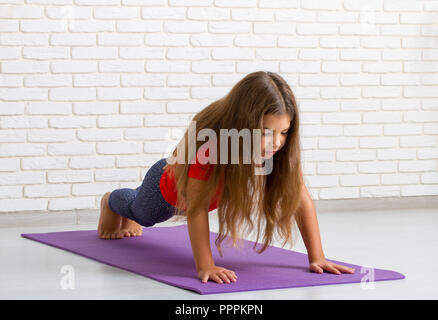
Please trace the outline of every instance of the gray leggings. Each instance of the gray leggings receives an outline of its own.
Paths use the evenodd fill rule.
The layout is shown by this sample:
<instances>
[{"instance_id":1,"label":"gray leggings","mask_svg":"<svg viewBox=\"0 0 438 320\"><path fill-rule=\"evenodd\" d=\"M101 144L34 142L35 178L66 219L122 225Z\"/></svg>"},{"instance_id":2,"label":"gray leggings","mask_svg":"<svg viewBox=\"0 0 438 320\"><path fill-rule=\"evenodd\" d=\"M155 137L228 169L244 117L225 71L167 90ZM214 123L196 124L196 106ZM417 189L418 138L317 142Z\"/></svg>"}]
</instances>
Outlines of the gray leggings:
<instances>
[{"instance_id":1,"label":"gray leggings","mask_svg":"<svg viewBox=\"0 0 438 320\"><path fill-rule=\"evenodd\" d=\"M135 221L143 226L148 227L167 220L172 216L174 207L165 201L160 191L160 179L163 172L163 168L166 164L166 158L162 158L152 165L146 173L141 186L135 189L123 188L112 191L109 198L109 206L111 210L122 216Z\"/></svg>"}]
</instances>

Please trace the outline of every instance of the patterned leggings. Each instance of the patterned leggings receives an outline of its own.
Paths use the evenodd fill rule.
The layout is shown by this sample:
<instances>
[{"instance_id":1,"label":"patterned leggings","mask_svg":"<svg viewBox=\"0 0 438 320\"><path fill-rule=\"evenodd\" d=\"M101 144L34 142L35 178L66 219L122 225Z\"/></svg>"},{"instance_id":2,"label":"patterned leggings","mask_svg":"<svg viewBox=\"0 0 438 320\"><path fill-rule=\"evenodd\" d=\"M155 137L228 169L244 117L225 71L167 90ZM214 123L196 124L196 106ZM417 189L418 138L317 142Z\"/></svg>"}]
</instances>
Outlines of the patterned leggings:
<instances>
[{"instance_id":1,"label":"patterned leggings","mask_svg":"<svg viewBox=\"0 0 438 320\"><path fill-rule=\"evenodd\" d=\"M109 206L111 210L122 216L135 221L141 225L147 227L153 226L155 223L159 223L167 220L172 217L174 207L165 201L160 191L160 179L163 172L163 168L166 164L166 158L162 158L149 168L145 176L141 186L135 189L123 188L112 191L109 198Z\"/></svg>"}]
</instances>

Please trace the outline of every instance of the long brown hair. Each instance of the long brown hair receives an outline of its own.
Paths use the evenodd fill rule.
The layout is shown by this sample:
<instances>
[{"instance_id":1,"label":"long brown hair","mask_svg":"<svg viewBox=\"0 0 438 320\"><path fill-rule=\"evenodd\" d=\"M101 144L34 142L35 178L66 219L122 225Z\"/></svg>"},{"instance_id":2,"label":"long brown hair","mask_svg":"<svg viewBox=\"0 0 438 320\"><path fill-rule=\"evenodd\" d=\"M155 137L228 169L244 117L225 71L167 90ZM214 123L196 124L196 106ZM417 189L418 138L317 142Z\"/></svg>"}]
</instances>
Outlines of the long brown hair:
<instances>
[{"instance_id":1,"label":"long brown hair","mask_svg":"<svg viewBox=\"0 0 438 320\"><path fill-rule=\"evenodd\" d=\"M225 97L213 102L195 115L192 120L196 123L196 137L200 129L208 128L214 130L219 143L216 144L218 156L220 148L220 129L262 129L264 115L288 115L292 121L285 144L274 156L272 173L264 175L254 175L255 163L242 163L242 149L239 142L239 161L236 165L230 159L224 164L219 161L213 166L210 178L205 181L205 186L185 211L186 188L188 179L189 160L188 155L188 128L179 143L185 146L185 163L167 164L164 168L169 169L176 179L177 202L175 206L174 216L176 220L185 219L198 213L203 200L217 188L222 176L224 184L220 197L217 203L219 230L215 244L222 258L221 242L230 234L233 246L238 248L243 238L243 231L254 230L254 222L257 217L257 236L254 246L258 243L261 227L264 221L263 246L257 253L263 253L273 240L276 229L284 241L282 246L289 242L293 246L295 242L292 231L300 203L302 185L298 107L293 93L286 81L278 73L259 71L248 74L235 85ZM196 151L205 143L201 141L196 141ZM171 155L177 158L177 146Z\"/></svg>"}]
</instances>

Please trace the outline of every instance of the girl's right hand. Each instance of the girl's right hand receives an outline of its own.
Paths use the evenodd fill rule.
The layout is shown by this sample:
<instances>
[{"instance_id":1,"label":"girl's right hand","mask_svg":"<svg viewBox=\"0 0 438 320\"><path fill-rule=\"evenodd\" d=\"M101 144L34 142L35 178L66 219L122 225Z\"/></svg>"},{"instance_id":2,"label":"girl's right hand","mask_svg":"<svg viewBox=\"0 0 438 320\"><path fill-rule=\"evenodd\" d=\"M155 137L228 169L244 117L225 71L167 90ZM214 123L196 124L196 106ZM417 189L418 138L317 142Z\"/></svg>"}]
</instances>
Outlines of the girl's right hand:
<instances>
[{"instance_id":1,"label":"girl's right hand","mask_svg":"<svg viewBox=\"0 0 438 320\"><path fill-rule=\"evenodd\" d=\"M198 273L198 278L205 284L208 280L212 280L217 282L218 283L224 283L222 282L230 283L230 281L234 282L237 281L237 277L234 271L226 269L225 268L213 265L213 266L205 268L202 268Z\"/></svg>"}]
</instances>

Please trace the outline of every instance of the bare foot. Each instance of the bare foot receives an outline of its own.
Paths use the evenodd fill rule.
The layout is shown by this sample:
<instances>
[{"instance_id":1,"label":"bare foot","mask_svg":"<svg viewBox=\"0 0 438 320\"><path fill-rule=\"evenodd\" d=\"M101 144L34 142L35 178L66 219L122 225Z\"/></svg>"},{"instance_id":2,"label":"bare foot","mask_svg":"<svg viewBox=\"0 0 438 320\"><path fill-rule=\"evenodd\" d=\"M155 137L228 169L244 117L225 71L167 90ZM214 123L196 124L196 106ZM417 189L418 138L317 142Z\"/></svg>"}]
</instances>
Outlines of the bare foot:
<instances>
[{"instance_id":1,"label":"bare foot","mask_svg":"<svg viewBox=\"0 0 438 320\"><path fill-rule=\"evenodd\" d=\"M122 239L124 236L121 230L121 226L122 216L111 210L108 205L108 201L110 192L104 194L101 200L101 210L98 227L98 233L100 238L105 239Z\"/></svg>"},{"instance_id":2,"label":"bare foot","mask_svg":"<svg viewBox=\"0 0 438 320\"><path fill-rule=\"evenodd\" d=\"M130 219L123 217L122 218L121 230L123 234L123 235L127 237L136 236L141 236L142 234L142 226L136 222Z\"/></svg>"}]
</instances>

